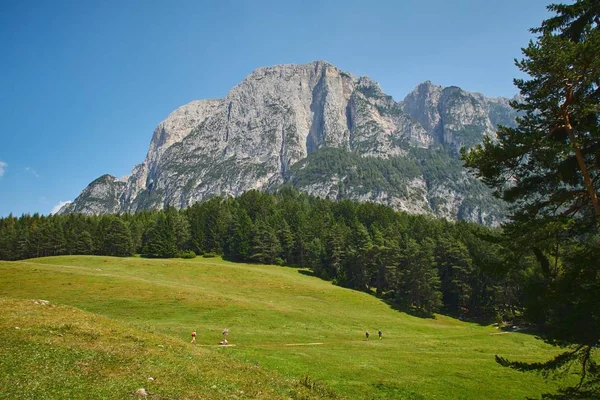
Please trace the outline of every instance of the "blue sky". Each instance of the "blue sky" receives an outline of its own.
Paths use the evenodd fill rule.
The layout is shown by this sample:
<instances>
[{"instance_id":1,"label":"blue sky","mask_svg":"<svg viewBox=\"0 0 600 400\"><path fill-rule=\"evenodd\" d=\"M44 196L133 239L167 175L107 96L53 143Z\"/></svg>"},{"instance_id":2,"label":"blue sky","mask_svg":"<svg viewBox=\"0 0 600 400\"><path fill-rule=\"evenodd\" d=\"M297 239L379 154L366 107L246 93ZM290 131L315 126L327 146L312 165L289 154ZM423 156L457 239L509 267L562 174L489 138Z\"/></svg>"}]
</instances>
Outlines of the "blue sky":
<instances>
[{"instance_id":1,"label":"blue sky","mask_svg":"<svg viewBox=\"0 0 600 400\"><path fill-rule=\"evenodd\" d=\"M0 215L40 212L47 215L60 201L73 200L88 183L104 173L122 177L144 159L155 126L177 107L195 99L219 98L253 70L261 66L326 60L355 75L366 75L378 81L385 92L399 100L425 79L445 86L454 85L490 96L513 96L516 92L511 80L519 74L513 62L531 37L527 29L538 25L545 18L548 1L528 0L483 1L479 0L299 1L276 0L220 1L37 1L1 0L0 11Z\"/></svg>"}]
</instances>

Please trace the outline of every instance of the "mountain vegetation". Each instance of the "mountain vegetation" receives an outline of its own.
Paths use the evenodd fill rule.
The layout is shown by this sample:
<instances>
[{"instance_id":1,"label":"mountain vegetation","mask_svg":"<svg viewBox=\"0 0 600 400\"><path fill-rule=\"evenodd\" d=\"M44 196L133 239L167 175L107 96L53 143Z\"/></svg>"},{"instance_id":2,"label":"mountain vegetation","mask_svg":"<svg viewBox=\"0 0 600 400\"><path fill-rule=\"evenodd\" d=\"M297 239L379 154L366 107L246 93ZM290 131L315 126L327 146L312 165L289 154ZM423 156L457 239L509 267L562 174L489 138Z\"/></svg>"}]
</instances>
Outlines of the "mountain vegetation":
<instances>
[{"instance_id":1,"label":"mountain vegetation","mask_svg":"<svg viewBox=\"0 0 600 400\"><path fill-rule=\"evenodd\" d=\"M504 268L519 271L525 259L537 260L526 291L528 295L523 305L526 317L538 326L540 338L564 350L560 355L544 363L526 363L497 357L500 364L524 371L538 371L547 376L577 369L580 378L577 384L545 397L564 399L600 397L600 366L595 352L600 339L600 94L600 0L578 0L571 5L553 4L547 8L554 14L531 32L539 34L523 51L524 58L516 64L530 78L514 80L523 100L511 105L523 113L516 127L501 127L496 140L487 139L470 152L462 151L465 162L502 198L510 204L509 219L503 233L504 240L516 249L517 258Z\"/></svg>"}]
</instances>

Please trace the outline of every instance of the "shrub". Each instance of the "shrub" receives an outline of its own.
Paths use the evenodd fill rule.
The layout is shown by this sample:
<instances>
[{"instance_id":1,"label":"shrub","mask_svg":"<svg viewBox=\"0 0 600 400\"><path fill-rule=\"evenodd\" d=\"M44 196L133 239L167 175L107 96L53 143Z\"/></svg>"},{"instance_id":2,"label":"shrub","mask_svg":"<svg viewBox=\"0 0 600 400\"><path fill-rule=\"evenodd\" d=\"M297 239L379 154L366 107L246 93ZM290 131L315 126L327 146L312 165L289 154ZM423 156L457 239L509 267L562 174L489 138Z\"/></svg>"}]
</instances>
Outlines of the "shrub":
<instances>
[{"instance_id":1,"label":"shrub","mask_svg":"<svg viewBox=\"0 0 600 400\"><path fill-rule=\"evenodd\" d=\"M192 259L196 257L196 253L192 250L187 250L189 251L183 251L177 254L179 258L188 259Z\"/></svg>"},{"instance_id":2,"label":"shrub","mask_svg":"<svg viewBox=\"0 0 600 400\"><path fill-rule=\"evenodd\" d=\"M202 255L202 257L207 258L213 258L217 256L217 254L213 252L207 252Z\"/></svg>"}]
</instances>

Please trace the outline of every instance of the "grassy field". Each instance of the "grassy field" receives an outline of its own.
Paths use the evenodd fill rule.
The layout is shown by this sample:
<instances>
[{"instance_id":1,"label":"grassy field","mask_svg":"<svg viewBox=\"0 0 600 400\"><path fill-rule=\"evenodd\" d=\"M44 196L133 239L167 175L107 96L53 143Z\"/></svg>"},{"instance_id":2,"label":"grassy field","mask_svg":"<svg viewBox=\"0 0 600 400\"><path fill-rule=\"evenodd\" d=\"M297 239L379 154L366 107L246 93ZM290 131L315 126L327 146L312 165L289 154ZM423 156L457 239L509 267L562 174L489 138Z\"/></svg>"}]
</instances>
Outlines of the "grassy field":
<instances>
[{"instance_id":1,"label":"grassy field","mask_svg":"<svg viewBox=\"0 0 600 400\"><path fill-rule=\"evenodd\" d=\"M143 386L158 398L309 398L330 397L376 399L520 399L554 389L557 382L547 382L534 374L524 374L503 368L494 362L494 354L522 361L546 360L557 351L524 333L508 333L439 315L434 319L420 319L394 310L375 297L334 286L296 269L272 266L236 264L217 259L167 260L81 256L64 256L17 262L0 262L0 398L75 398L85 393L87 398L125 398ZM235 347L217 347L223 327L230 328L229 340ZM189 344L191 330L198 330L197 344ZM47 299L52 305L35 304L32 299ZM376 338L377 329L383 330L383 341ZM371 331L371 340L365 341L364 330Z\"/></svg>"}]
</instances>

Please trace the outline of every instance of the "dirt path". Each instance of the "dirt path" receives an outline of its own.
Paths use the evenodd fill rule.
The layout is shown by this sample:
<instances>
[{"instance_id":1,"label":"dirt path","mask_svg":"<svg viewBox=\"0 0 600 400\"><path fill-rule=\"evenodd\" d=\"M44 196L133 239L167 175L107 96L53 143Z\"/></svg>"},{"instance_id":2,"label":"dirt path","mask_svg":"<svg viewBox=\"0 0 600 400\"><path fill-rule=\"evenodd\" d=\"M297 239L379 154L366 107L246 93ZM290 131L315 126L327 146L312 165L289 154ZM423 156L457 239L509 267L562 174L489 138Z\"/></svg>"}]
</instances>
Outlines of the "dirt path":
<instances>
[{"instance_id":1,"label":"dirt path","mask_svg":"<svg viewBox=\"0 0 600 400\"><path fill-rule=\"evenodd\" d=\"M269 347L290 346L308 346L319 345L323 345L326 343L318 342L315 342L311 343L301 343L283 344L261 345L256 345L251 347ZM199 344L196 346L207 347L234 347L237 345L233 344L222 345L218 344L213 345L211 344Z\"/></svg>"},{"instance_id":2,"label":"dirt path","mask_svg":"<svg viewBox=\"0 0 600 400\"><path fill-rule=\"evenodd\" d=\"M286 344L282 344L285 346L305 346L318 345L322 345L326 343L316 342L312 342L314 343L304 343Z\"/></svg>"}]
</instances>

